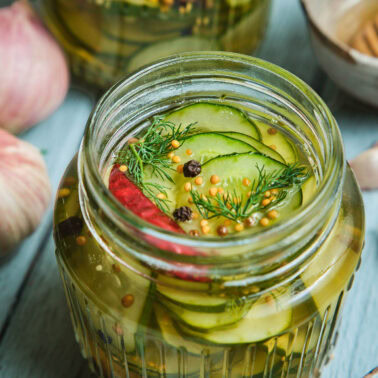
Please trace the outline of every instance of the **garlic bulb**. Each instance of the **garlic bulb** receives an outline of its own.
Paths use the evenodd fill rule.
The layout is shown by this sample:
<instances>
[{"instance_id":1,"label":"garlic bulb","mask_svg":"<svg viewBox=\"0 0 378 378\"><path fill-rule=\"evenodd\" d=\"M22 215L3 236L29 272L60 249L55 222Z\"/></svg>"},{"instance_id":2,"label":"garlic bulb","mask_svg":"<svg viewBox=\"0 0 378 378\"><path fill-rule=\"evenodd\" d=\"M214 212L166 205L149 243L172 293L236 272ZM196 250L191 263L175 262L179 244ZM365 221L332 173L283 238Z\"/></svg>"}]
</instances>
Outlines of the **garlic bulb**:
<instances>
[{"instance_id":1,"label":"garlic bulb","mask_svg":"<svg viewBox=\"0 0 378 378\"><path fill-rule=\"evenodd\" d=\"M20 0L8 7L0 8L0 60L1 64L0 75L0 127L14 133L21 132L45 118L57 108L63 100L67 92L69 83L69 74L65 58L60 48L44 27L32 9L25 0Z\"/></svg>"},{"instance_id":2,"label":"garlic bulb","mask_svg":"<svg viewBox=\"0 0 378 378\"><path fill-rule=\"evenodd\" d=\"M373 147L365 151L349 162L351 167L355 174L358 182L362 190L369 190L378 189L378 142Z\"/></svg>"},{"instance_id":3,"label":"garlic bulb","mask_svg":"<svg viewBox=\"0 0 378 378\"><path fill-rule=\"evenodd\" d=\"M0 130L0 212L1 216L0 227L0 256L13 247L20 241L36 229L39 224L51 198L51 188L44 161L38 149L26 142L20 140L4 130Z\"/></svg>"}]
</instances>

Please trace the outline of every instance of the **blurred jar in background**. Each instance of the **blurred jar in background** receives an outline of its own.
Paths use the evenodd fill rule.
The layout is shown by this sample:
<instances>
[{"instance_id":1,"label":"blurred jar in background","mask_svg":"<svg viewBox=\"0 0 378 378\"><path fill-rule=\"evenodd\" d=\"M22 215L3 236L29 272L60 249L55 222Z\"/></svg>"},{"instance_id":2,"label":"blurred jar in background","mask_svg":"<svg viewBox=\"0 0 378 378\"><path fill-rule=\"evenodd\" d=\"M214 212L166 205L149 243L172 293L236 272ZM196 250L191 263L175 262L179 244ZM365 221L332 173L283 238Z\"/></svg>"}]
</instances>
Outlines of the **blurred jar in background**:
<instances>
[{"instance_id":1,"label":"blurred jar in background","mask_svg":"<svg viewBox=\"0 0 378 378\"><path fill-rule=\"evenodd\" d=\"M121 77L155 60L175 53L204 50L223 50L251 54L262 40L268 21L271 0L42 0L42 14L47 25L64 48L69 58L73 74L87 83L100 88L106 88Z\"/></svg>"}]
</instances>

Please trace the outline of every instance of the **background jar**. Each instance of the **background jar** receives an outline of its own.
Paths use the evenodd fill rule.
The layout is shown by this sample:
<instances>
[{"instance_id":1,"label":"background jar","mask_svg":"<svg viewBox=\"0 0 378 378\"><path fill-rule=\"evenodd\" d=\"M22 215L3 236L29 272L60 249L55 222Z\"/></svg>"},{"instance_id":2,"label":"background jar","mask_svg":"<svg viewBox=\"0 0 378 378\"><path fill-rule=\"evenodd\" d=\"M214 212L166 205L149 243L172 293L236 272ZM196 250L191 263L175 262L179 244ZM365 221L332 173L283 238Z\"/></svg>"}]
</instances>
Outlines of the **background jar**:
<instances>
[{"instance_id":1,"label":"background jar","mask_svg":"<svg viewBox=\"0 0 378 378\"><path fill-rule=\"evenodd\" d=\"M67 171L60 188L70 189L70 195L57 199L55 215L55 231L58 259L77 337L93 369L105 376L117 375L125 376L133 370L137 375L178 376L184 371L195 376L202 371L217 376L257 376L261 371L280 376L310 376L320 369L334 341L345 294L351 286L362 248L364 229L364 217L361 196L351 171L345 164L340 136L336 123L325 104L307 85L284 70L260 60L227 53L195 53L174 56L146 68L112 88L99 102L89 121L77 163L75 159ZM290 217L255 235L233 236L226 239L196 239L169 233L153 227L123 208L109 193L104 183L114 152L122 147L126 139L138 132L146 120L169 109L198 100L210 100L239 106L250 114L273 124L301 145L314 169L317 185L313 195ZM291 313L290 326L269 338L251 344L223 345L213 353L208 344L200 344L200 352L196 355L187 350L187 344L172 346L152 324L134 321L128 310L130 286L133 281L134 301L144 297L153 306L159 302L158 293L145 296L145 288L152 282L184 291L202 291L216 297L256 299L271 292L280 299L278 314ZM171 245L200 249L201 256L174 255L170 250ZM270 321L274 315L261 305L263 316ZM156 240L167 245L165 249L157 248ZM196 284L187 281L188 274L196 279Z\"/></svg>"},{"instance_id":2,"label":"background jar","mask_svg":"<svg viewBox=\"0 0 378 378\"><path fill-rule=\"evenodd\" d=\"M223 50L249 54L253 52L262 39L267 25L271 0L108 0L41 0L42 12L46 24L63 47L68 55L73 73L79 78L97 87L106 88L122 76L156 60L172 54L188 51L215 50Z\"/></svg>"}]
</instances>

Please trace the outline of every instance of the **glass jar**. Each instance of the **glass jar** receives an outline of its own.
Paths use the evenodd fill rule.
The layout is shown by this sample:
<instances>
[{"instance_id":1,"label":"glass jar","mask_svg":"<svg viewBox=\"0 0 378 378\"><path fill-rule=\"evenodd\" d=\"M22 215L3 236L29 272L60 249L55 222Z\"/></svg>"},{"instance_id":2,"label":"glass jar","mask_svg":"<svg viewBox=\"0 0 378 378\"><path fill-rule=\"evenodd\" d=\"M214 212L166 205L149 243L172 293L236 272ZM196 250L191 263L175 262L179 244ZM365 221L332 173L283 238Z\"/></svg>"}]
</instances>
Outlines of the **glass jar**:
<instances>
[{"instance_id":1,"label":"glass jar","mask_svg":"<svg viewBox=\"0 0 378 378\"><path fill-rule=\"evenodd\" d=\"M143 65L172 54L188 51L221 50L250 54L258 45L262 38L267 25L271 0L100 0L42 0L42 13L49 28L64 48L69 57L73 73L79 78L98 87L105 88L127 73L131 72Z\"/></svg>"},{"instance_id":2,"label":"glass jar","mask_svg":"<svg viewBox=\"0 0 378 378\"><path fill-rule=\"evenodd\" d=\"M285 70L260 60L230 53L192 53L168 58L145 68L111 88L99 102L89 120L80 150L66 171L58 194L55 211L55 233L57 258L78 342L92 369L100 376L134 377L312 377L321 368L335 340L341 309L359 263L364 236L364 212L360 192L350 168L345 163L341 138L336 122L324 103L307 85ZM122 140L136 134L145 120L175 107L202 100L210 100L241 107L252 117L260 117L275 125L302 147L316 173L302 206L289 217L255 234L239 234L223 238L196 238L159 229L125 209L111 194L104 183L115 152L122 144ZM198 315L201 320L217 316L244 317L242 302L253 303L254 316L244 318L247 326L236 332L233 324L220 329L216 340L206 341L207 334L169 319L169 309L161 305L162 295L171 300L171 304L190 315L189 320ZM171 253L172 246L199 249L201 254L194 256ZM175 301L173 293L187 299L183 307Z\"/></svg>"}]
</instances>

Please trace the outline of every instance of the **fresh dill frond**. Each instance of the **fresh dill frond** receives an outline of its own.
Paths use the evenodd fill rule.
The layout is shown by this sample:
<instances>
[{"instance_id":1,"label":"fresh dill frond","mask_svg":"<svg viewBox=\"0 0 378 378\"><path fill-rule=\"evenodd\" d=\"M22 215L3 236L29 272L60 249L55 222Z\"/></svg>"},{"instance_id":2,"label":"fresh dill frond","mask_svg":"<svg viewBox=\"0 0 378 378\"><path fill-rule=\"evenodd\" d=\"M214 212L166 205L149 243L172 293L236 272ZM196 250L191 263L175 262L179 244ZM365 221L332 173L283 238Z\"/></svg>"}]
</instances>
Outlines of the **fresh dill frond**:
<instances>
[{"instance_id":1,"label":"fresh dill frond","mask_svg":"<svg viewBox=\"0 0 378 378\"><path fill-rule=\"evenodd\" d=\"M221 216L234 221L240 221L249 217L254 213L271 208L283 201L286 197L288 193L287 188L301 185L308 177L305 167L303 167L296 165L290 165L281 170L277 170L267 174L264 169L257 166L259 174L258 179L252 182L250 189L250 196L244 199L243 195L238 195L235 190L232 192L227 192L221 195L220 193L213 197L204 196L193 190L190 192L193 202L201 216L206 219L210 219ZM262 206L261 202L266 192L273 189L282 189L274 200L267 206Z\"/></svg>"},{"instance_id":2,"label":"fresh dill frond","mask_svg":"<svg viewBox=\"0 0 378 378\"><path fill-rule=\"evenodd\" d=\"M135 183L142 189L146 196L153 200L160 209L164 211L168 211L167 199L162 199L157 197L158 193L166 194L166 187L158 184L144 182L144 173L146 167L150 167L153 176L159 177L163 182L168 181L174 183L170 171L175 171L172 167L172 161L167 156L169 152L174 151L172 145L172 141L176 140L183 143L186 138L194 132L194 124L190 124L185 127L177 126L173 123L165 120L161 117L154 117L151 125L143 136L137 141L128 145L125 149L119 151L115 157L115 162L122 165L123 164L128 167L128 173Z\"/></svg>"}]
</instances>

